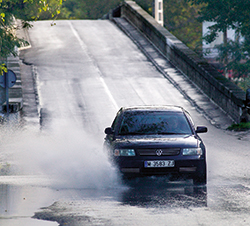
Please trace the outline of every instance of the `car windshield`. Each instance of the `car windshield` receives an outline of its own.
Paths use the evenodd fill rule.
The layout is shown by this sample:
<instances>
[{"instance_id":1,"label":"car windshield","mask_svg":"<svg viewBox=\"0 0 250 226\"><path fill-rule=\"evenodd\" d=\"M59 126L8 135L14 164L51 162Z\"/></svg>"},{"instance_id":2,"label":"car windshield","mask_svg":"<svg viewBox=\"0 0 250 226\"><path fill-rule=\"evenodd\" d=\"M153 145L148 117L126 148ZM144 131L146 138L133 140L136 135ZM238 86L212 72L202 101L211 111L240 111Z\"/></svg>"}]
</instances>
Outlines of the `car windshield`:
<instances>
[{"instance_id":1,"label":"car windshield","mask_svg":"<svg viewBox=\"0 0 250 226\"><path fill-rule=\"evenodd\" d=\"M123 117L118 133L120 135L143 135L174 134L191 134L192 132L191 128L184 114L183 113L167 112L126 112Z\"/></svg>"}]
</instances>

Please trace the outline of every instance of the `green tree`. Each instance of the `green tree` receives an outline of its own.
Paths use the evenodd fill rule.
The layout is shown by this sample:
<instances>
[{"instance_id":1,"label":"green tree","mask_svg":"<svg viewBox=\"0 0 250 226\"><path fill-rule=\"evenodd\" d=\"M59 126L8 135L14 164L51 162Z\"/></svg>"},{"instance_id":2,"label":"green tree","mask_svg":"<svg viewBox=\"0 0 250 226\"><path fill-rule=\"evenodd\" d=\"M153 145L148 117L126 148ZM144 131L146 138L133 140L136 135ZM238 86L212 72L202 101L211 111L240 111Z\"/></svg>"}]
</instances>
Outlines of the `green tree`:
<instances>
[{"instance_id":1,"label":"green tree","mask_svg":"<svg viewBox=\"0 0 250 226\"><path fill-rule=\"evenodd\" d=\"M113 9L118 6L121 2L121 0L68 0L62 4L62 12L59 18L64 19L99 19L109 12L109 10Z\"/></svg>"},{"instance_id":2,"label":"green tree","mask_svg":"<svg viewBox=\"0 0 250 226\"><path fill-rule=\"evenodd\" d=\"M190 48L197 52L201 52L202 42L202 24L195 18L197 18L200 7L199 5L193 5L189 2L185 0L164 0L164 26L174 35ZM136 0L134 1L150 14L154 16L154 0Z\"/></svg>"},{"instance_id":3,"label":"green tree","mask_svg":"<svg viewBox=\"0 0 250 226\"><path fill-rule=\"evenodd\" d=\"M185 0L164 0L164 24L166 28L191 49L197 52L201 52L202 42L202 24L196 19L201 6L193 5Z\"/></svg>"},{"instance_id":4,"label":"green tree","mask_svg":"<svg viewBox=\"0 0 250 226\"><path fill-rule=\"evenodd\" d=\"M15 56L17 54L16 50L16 46L18 47L29 44L25 40L19 39L16 35L16 30L23 28L30 28L31 26L30 22L39 19L43 12L48 12L49 18L56 18L60 12L60 8L63 0L42 0L44 1L36 0L0 0L0 59L1 63L0 68L0 75L2 75L4 70L6 70L3 64L7 57L11 54ZM16 19L19 19L21 22L21 27L17 26Z\"/></svg>"},{"instance_id":5,"label":"green tree","mask_svg":"<svg viewBox=\"0 0 250 226\"><path fill-rule=\"evenodd\" d=\"M208 34L205 35L204 39L207 43L211 43L217 37L219 32L223 32L223 39L224 43L218 47L219 53L219 60L224 64L225 70L231 69L238 77L247 76L250 71L250 6L250 1L242 0L189 0L191 3L201 5L198 18L200 22L208 21L215 22L214 25L210 26ZM236 33L236 39L229 41L227 37L227 29L234 29ZM243 41L239 41L239 36L243 36Z\"/></svg>"}]
</instances>

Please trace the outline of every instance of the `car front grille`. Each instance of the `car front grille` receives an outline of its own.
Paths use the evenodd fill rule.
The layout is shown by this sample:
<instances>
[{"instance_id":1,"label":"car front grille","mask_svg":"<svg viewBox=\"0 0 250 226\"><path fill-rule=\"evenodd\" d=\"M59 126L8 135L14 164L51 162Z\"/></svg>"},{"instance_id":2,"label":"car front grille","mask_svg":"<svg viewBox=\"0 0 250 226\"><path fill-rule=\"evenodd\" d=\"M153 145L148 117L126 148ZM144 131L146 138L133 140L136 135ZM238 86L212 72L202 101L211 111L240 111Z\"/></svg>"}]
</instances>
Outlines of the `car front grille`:
<instances>
[{"instance_id":1,"label":"car front grille","mask_svg":"<svg viewBox=\"0 0 250 226\"><path fill-rule=\"evenodd\" d=\"M182 149L178 148L166 148L158 149L152 148L154 149L137 149L137 153L141 156L175 156L180 154L180 150Z\"/></svg>"}]
</instances>

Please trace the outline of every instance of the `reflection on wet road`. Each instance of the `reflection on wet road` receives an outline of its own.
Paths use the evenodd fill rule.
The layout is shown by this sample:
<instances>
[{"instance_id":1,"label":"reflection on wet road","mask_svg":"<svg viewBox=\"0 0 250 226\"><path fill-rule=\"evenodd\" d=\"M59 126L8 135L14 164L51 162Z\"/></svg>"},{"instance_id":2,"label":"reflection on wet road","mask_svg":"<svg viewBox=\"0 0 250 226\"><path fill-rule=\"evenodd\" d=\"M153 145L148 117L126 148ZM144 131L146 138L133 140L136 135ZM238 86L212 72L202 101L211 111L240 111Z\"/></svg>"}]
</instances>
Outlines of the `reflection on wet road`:
<instances>
[{"instance_id":1,"label":"reflection on wet road","mask_svg":"<svg viewBox=\"0 0 250 226\"><path fill-rule=\"evenodd\" d=\"M39 219L56 221L60 223L60 225L118 225L149 225L155 221L155 225L161 225L166 217L163 215L173 213L181 210L190 211L195 208L206 208L207 204L207 197L206 186L194 187L190 182L169 182L167 178L162 177L156 178L151 178L142 178L131 181L127 181L121 186L114 188L99 190L86 189L69 191L74 193L74 200L70 199L69 200L57 201L50 206L42 209L41 211L35 213L35 217ZM162 215L163 211L166 213ZM159 215L156 219L156 215Z\"/></svg>"},{"instance_id":2,"label":"reflection on wet road","mask_svg":"<svg viewBox=\"0 0 250 226\"><path fill-rule=\"evenodd\" d=\"M193 186L191 181L190 183L180 182L168 182L168 179L161 177L159 178L140 178L135 181L131 181L126 183L131 187L127 191L123 193L122 198L122 203L127 204L132 206L151 207L158 208L160 207L165 208L178 207L176 208L201 207L205 207L207 204L207 190L206 186Z\"/></svg>"},{"instance_id":3,"label":"reflection on wet road","mask_svg":"<svg viewBox=\"0 0 250 226\"><path fill-rule=\"evenodd\" d=\"M142 225L193 226L200 225L207 226L250 225L250 166L249 140L243 139L239 140L237 136L216 128L207 121L152 65L131 40L109 21L58 21L56 26L51 26L49 21L40 21L29 31L32 44L32 48L25 53L25 60L37 68L38 87L41 109L41 128L18 125L15 128L0 129L0 162L1 166L0 185L0 226L8 226L67 225L71 226L82 225ZM189 111L196 125L207 125L209 132L202 137L207 149L208 185L203 187L193 186L192 181L171 181L163 177L154 177L122 182L119 175L102 150L105 127L110 126L119 106L166 104L179 104ZM172 74L176 73L176 69L172 68Z\"/></svg>"},{"instance_id":4,"label":"reflection on wet road","mask_svg":"<svg viewBox=\"0 0 250 226\"><path fill-rule=\"evenodd\" d=\"M171 181L166 177L139 178L131 180L122 181L119 175L102 151L102 141L97 137L93 137L78 127L68 122L61 123L59 127L54 126L53 130L49 129L41 130L15 128L12 132L1 133L2 145L1 155L4 160L2 166L4 166L0 178L0 219L1 225L9 225L8 222L19 222L15 225L33 226L36 219L41 224L48 225L52 223L63 225L184 225L244 225L250 224L250 185L247 172L241 177L235 176L241 172L242 166L234 165L235 155L229 151L227 156L222 155L227 161L223 162L219 158L220 166L209 158L213 157L209 151L208 171L208 186L193 186L192 180L182 181ZM233 166L233 174L225 168L224 164Z\"/></svg>"}]
</instances>

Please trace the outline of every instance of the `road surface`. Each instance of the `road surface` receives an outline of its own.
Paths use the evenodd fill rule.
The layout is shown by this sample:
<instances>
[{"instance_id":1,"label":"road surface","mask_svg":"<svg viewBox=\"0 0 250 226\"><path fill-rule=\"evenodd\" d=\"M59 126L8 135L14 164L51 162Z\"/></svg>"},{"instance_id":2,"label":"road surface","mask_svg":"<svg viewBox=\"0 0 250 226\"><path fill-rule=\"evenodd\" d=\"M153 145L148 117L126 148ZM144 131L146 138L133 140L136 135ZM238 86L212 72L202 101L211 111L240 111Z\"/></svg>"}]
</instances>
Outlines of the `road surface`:
<instances>
[{"instance_id":1,"label":"road surface","mask_svg":"<svg viewBox=\"0 0 250 226\"><path fill-rule=\"evenodd\" d=\"M24 52L25 62L33 65L36 78L39 103L38 109L41 114L41 123L24 127L17 125L1 132L1 161L7 170L0 178L0 225L150 225L250 225L250 194L249 137L242 134L236 134L216 127L187 100L172 83L161 74L134 43L118 27L108 20L85 20L81 21L57 21L55 26L51 26L51 21L37 21L29 32L32 47ZM196 125L208 126L209 133L201 135L207 148L208 182L207 186L193 186L192 181L171 182L166 177L135 180L127 184L122 182L117 171L108 161L102 150L104 128L110 126L117 111L121 106L142 105L150 105L171 104L182 106L191 113ZM179 72L169 64L168 72L174 76ZM192 97L196 98L197 94L194 90Z\"/></svg>"}]
</instances>

